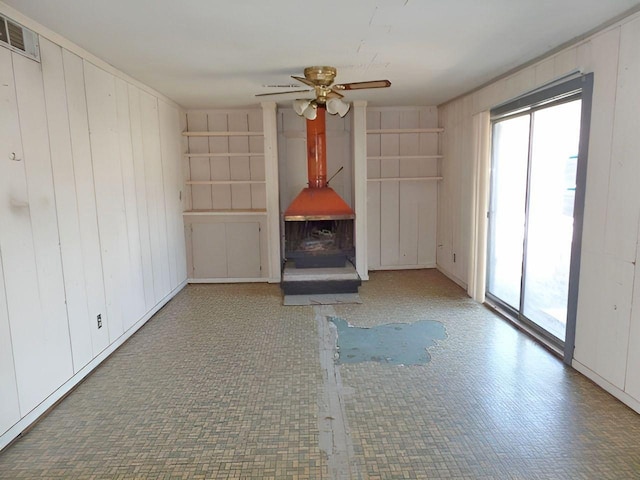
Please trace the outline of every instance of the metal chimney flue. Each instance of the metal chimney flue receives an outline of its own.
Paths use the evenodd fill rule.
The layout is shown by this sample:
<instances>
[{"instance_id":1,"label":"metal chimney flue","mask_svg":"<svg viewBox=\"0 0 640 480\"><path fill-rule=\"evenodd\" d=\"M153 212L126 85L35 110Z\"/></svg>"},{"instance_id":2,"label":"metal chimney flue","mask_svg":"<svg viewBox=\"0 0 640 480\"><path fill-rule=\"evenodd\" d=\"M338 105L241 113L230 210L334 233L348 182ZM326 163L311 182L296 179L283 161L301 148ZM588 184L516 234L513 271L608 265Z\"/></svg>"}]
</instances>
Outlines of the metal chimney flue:
<instances>
[{"instance_id":1,"label":"metal chimney flue","mask_svg":"<svg viewBox=\"0 0 640 480\"><path fill-rule=\"evenodd\" d=\"M355 213L341 197L331 188L327 184L326 139L326 109L324 105L318 105L316 118L312 120L306 120L307 138L308 187L302 190L289 206L284 214L284 221L331 220L355 219Z\"/></svg>"}]
</instances>

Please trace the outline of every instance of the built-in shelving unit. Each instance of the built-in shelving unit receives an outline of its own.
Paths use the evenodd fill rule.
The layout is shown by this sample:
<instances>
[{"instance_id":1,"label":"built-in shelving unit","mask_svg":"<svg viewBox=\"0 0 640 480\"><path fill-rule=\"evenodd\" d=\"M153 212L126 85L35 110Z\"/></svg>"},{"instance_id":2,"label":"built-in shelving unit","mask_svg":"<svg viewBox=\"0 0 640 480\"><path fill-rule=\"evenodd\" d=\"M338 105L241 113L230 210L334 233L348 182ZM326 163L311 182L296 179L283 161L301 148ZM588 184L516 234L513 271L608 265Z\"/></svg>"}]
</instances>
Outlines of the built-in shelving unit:
<instances>
[{"instance_id":1,"label":"built-in shelving unit","mask_svg":"<svg viewBox=\"0 0 640 480\"><path fill-rule=\"evenodd\" d=\"M445 130L437 126L437 109L433 107L415 108L367 108L367 239L368 265L371 270L382 269L417 268L435 267L436 261L436 239L438 183L442 179L440 163L443 157L439 153L439 142L438 135Z\"/></svg>"},{"instance_id":2,"label":"built-in shelving unit","mask_svg":"<svg viewBox=\"0 0 640 480\"><path fill-rule=\"evenodd\" d=\"M185 210L183 214L185 221L189 278L191 282L266 281L270 271L267 232L267 187L265 157L265 136L263 132L263 110L259 108L246 110L217 110L188 112L186 117L185 146Z\"/></svg>"}]
</instances>

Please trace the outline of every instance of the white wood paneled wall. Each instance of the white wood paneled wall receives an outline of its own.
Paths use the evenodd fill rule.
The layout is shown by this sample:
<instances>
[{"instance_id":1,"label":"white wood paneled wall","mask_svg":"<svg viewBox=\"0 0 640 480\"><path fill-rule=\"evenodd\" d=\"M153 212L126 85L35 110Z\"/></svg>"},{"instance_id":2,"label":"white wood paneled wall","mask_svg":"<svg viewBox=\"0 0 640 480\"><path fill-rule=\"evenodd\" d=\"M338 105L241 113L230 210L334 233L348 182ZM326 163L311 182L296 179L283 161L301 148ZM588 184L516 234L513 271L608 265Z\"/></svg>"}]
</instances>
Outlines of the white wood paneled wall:
<instances>
[{"instance_id":1,"label":"white wood paneled wall","mask_svg":"<svg viewBox=\"0 0 640 480\"><path fill-rule=\"evenodd\" d=\"M97 65L41 36L41 64L0 47L0 301L0 449L8 443L126 339L186 283L186 266L181 197L182 190L180 120L178 107L140 88L104 65ZM98 328L97 315L101 315L102 327Z\"/></svg>"},{"instance_id":2,"label":"white wood paneled wall","mask_svg":"<svg viewBox=\"0 0 640 480\"><path fill-rule=\"evenodd\" d=\"M445 158L439 208L438 243L438 267L462 285L466 284L469 267L465 253L469 251L471 235L471 207L473 147L473 115L546 84L577 69L594 73L594 89L590 135L575 348L573 366L636 410L640 411L640 257L640 195L637 185L640 178L640 135L640 57L637 52L640 41L640 15L635 14L577 44L471 94L443 106L439 109L441 126L445 128L442 147ZM457 263L453 262L451 253L457 253Z\"/></svg>"},{"instance_id":3,"label":"white wood paneled wall","mask_svg":"<svg viewBox=\"0 0 640 480\"><path fill-rule=\"evenodd\" d=\"M367 108L367 191L368 265L370 270L387 269L436 267L436 241L438 177L439 173L438 132L419 132L420 129L436 129L438 125L437 107L395 108Z\"/></svg>"}]
</instances>

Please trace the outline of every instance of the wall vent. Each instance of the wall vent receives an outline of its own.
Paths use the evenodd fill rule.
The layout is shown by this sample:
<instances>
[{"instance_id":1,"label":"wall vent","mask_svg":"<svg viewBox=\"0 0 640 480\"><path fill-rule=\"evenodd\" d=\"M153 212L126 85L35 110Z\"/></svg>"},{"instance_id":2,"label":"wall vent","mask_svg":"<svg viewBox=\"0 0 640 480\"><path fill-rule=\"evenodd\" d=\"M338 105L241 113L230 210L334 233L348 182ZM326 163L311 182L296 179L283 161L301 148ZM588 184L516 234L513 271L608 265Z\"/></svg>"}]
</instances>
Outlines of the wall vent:
<instances>
[{"instance_id":1,"label":"wall vent","mask_svg":"<svg viewBox=\"0 0 640 480\"><path fill-rule=\"evenodd\" d=\"M38 40L38 35L34 32L11 20L1 15L0 16L0 45L8 48L27 57L39 62L40 60Z\"/></svg>"}]
</instances>

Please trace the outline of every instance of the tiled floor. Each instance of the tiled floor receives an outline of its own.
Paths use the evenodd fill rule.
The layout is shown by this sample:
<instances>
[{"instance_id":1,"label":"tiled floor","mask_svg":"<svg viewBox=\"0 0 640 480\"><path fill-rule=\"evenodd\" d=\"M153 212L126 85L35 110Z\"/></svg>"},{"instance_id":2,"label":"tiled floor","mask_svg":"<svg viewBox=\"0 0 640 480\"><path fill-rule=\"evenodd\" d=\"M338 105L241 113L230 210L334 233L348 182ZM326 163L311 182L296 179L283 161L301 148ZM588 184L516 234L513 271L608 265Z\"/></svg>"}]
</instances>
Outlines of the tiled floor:
<instances>
[{"instance_id":1,"label":"tiled floor","mask_svg":"<svg viewBox=\"0 0 640 480\"><path fill-rule=\"evenodd\" d=\"M305 479L336 478L388 479L405 478L508 479L640 479L640 416L572 370L483 307L468 299L462 290L435 271L375 272L360 290L362 305L284 307L276 285L194 285L186 288L29 433L0 454L0 478L105 478L198 478ZM319 312L330 312L360 327L428 319L443 322L448 336L431 349L431 363L409 367L368 362L335 366L341 385L339 392L327 389L327 374L320 361ZM324 416L321 400L330 391L338 395L346 418L343 427L349 434L350 475L330 461L320 446L319 416Z\"/></svg>"}]
</instances>

